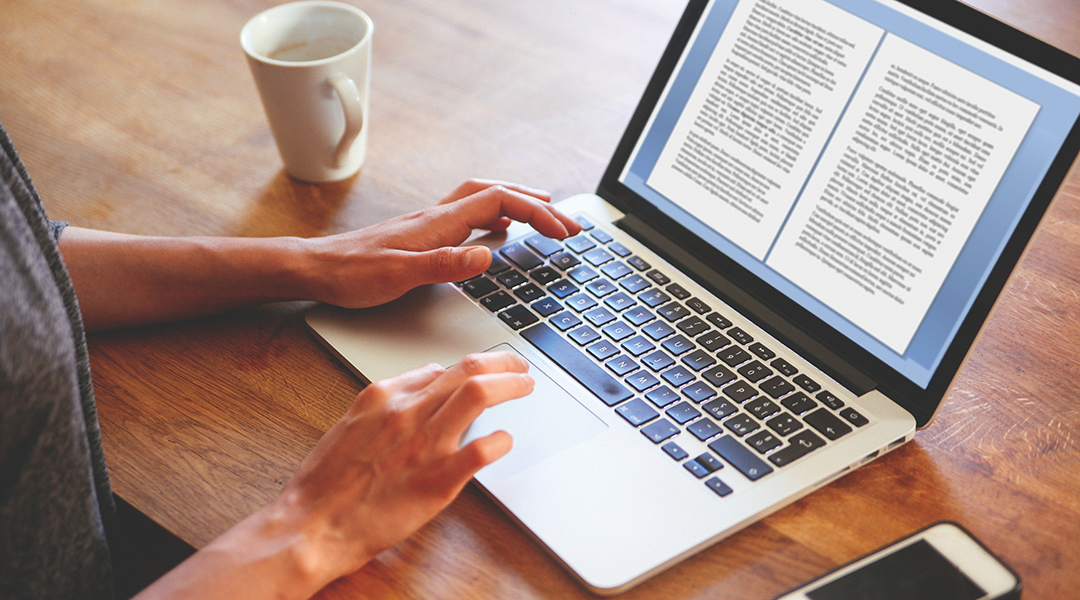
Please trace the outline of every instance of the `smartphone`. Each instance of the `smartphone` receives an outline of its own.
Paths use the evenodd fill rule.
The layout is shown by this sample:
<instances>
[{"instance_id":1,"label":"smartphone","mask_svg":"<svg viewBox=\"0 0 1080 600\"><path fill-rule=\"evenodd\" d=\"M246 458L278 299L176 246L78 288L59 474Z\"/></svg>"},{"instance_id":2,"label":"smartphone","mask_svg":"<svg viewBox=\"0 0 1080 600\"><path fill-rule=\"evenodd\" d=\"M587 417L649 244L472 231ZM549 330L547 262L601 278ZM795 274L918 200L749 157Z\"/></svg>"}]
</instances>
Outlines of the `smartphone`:
<instances>
[{"instance_id":1,"label":"smartphone","mask_svg":"<svg viewBox=\"0 0 1080 600\"><path fill-rule=\"evenodd\" d=\"M1013 571L961 526L951 522L938 522L889 545L837 568L795 589L778 596L775 600L977 600L1020 599L1021 581Z\"/></svg>"}]
</instances>

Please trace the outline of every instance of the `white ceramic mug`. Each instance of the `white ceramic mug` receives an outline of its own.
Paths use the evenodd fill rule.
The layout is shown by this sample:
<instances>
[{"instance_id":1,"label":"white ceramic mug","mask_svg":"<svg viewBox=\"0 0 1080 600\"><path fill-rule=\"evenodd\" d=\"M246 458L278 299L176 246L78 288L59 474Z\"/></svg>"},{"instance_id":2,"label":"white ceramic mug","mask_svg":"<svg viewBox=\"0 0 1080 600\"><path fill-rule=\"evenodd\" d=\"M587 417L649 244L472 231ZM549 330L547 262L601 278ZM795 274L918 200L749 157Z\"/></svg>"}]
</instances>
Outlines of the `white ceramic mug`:
<instances>
[{"instance_id":1,"label":"white ceramic mug","mask_svg":"<svg viewBox=\"0 0 1080 600\"><path fill-rule=\"evenodd\" d=\"M250 20L241 31L241 41L277 146L286 169L295 178L311 182L326 182L342 180L355 174L363 164L366 154L371 55L372 22L366 14L351 5L331 1L311 0L284 4L264 11Z\"/></svg>"}]
</instances>

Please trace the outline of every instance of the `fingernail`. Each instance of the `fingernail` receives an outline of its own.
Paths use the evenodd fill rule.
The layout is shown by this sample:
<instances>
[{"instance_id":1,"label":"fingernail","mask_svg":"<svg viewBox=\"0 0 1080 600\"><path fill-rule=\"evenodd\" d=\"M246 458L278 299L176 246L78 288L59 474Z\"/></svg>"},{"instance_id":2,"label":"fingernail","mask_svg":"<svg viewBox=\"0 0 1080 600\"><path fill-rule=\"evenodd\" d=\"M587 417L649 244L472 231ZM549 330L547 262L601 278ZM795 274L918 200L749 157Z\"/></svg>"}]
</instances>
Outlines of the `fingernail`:
<instances>
[{"instance_id":1,"label":"fingernail","mask_svg":"<svg viewBox=\"0 0 1080 600\"><path fill-rule=\"evenodd\" d=\"M465 268L471 272L478 272L486 269L490 259L489 251L485 248L475 247L470 249L465 253L464 262Z\"/></svg>"}]
</instances>

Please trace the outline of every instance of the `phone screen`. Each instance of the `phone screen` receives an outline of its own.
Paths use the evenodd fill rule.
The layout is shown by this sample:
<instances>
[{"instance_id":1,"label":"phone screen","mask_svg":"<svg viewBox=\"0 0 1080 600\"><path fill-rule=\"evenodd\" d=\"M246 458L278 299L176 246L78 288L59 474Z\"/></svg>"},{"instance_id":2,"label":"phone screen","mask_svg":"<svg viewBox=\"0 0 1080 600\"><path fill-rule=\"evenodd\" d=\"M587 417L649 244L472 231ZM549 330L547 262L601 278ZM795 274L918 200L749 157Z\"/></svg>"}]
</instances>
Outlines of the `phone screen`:
<instances>
[{"instance_id":1,"label":"phone screen","mask_svg":"<svg viewBox=\"0 0 1080 600\"><path fill-rule=\"evenodd\" d=\"M976 600L985 596L986 592L974 583L927 542L920 540L807 593L807 597L813 600L908 600L914 598L921 600Z\"/></svg>"}]
</instances>

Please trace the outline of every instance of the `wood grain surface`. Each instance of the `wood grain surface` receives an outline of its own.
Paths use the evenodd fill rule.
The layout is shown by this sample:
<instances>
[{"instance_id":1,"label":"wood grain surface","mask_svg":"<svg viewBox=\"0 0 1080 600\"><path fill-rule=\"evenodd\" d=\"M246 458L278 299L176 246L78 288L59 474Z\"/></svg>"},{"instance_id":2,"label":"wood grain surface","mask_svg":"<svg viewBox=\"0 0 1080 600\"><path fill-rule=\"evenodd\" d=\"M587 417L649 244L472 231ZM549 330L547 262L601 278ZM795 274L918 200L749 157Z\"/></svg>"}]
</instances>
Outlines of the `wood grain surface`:
<instances>
[{"instance_id":1,"label":"wood grain surface","mask_svg":"<svg viewBox=\"0 0 1080 600\"><path fill-rule=\"evenodd\" d=\"M239 30L270 0L0 0L0 117L21 153L52 217L88 227L161 235L313 236L361 227L434 202L467 176L504 178L548 189L558 198L594 188L683 7L675 0L365 0L357 3L375 22L369 156L361 175L336 185L309 186L285 177L239 44ZM940 518L964 524L1020 573L1027 598L1073 598L1080 579L1080 353L1080 183L1074 174L1062 188L936 419L914 442L767 518L626 594L627 598L765 598ZM99 334L91 337L91 358L107 455L116 493L182 539L199 547L272 498L322 432L343 412L361 385L312 338L302 322L304 303L282 303L195 321ZM590 596L475 488L469 487L449 509L410 539L320 594L327 598L569 598ZM1071 0L979 0L974 4L1075 54L1080 54L1080 5Z\"/></svg>"}]
</instances>

